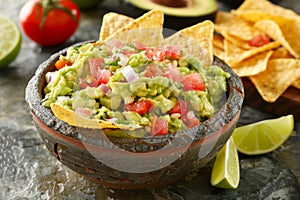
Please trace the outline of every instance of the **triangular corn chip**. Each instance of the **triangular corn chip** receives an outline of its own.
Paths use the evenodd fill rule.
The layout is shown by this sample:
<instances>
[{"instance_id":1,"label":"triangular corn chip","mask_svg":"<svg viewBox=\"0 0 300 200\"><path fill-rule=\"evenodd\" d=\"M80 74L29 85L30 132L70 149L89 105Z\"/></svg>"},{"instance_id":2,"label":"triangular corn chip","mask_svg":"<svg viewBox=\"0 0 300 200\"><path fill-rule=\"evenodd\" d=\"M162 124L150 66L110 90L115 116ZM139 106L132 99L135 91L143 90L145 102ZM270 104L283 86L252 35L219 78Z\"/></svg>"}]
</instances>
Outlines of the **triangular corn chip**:
<instances>
[{"instance_id":1,"label":"triangular corn chip","mask_svg":"<svg viewBox=\"0 0 300 200\"><path fill-rule=\"evenodd\" d=\"M106 38L105 41L108 41L116 39L123 41L125 41L128 43L140 42L147 46L151 46L156 47L160 46L163 40L163 36L162 31L163 27L164 15L162 11L158 10L151 10L133 21L126 26L121 28Z\"/></svg>"},{"instance_id":2,"label":"triangular corn chip","mask_svg":"<svg viewBox=\"0 0 300 200\"><path fill-rule=\"evenodd\" d=\"M273 51L272 57L271 55L270 59L283 58L294 58L285 47L280 47L276 49Z\"/></svg>"},{"instance_id":3,"label":"triangular corn chip","mask_svg":"<svg viewBox=\"0 0 300 200\"><path fill-rule=\"evenodd\" d=\"M297 79L297 80L292 83L292 87L293 86L298 89L300 89L300 78Z\"/></svg>"},{"instance_id":4,"label":"triangular corn chip","mask_svg":"<svg viewBox=\"0 0 300 200\"><path fill-rule=\"evenodd\" d=\"M215 22L215 31L220 33L223 35L222 33L225 32L241 40L250 40L254 37L261 34L261 32L253 27L253 24L247 21L240 17L228 12L221 11L217 13L217 16Z\"/></svg>"},{"instance_id":5,"label":"triangular corn chip","mask_svg":"<svg viewBox=\"0 0 300 200\"><path fill-rule=\"evenodd\" d=\"M99 36L99 40L102 41L104 40L115 32L129 24L133 22L134 20L133 18L120 14L112 12L108 12L110 13L107 13L103 16L102 23Z\"/></svg>"},{"instance_id":6,"label":"triangular corn chip","mask_svg":"<svg viewBox=\"0 0 300 200\"><path fill-rule=\"evenodd\" d=\"M268 16L278 16L292 18L299 18L298 14L293 11L289 9L284 8L271 2L267 0L245 0L240 6L234 13L241 13L249 11L258 11L261 13L265 13L270 15ZM252 16L256 18L261 16L259 15L257 16ZM260 20L262 20L262 18L257 18Z\"/></svg>"},{"instance_id":7,"label":"triangular corn chip","mask_svg":"<svg viewBox=\"0 0 300 200\"><path fill-rule=\"evenodd\" d=\"M119 128L117 129L133 130L141 127L134 126L134 127L129 125L115 124L114 123L102 120L90 119L84 117L76 113L72 110L62 106L56 103L52 103L54 104L51 104L51 109L57 118L62 120L72 126L80 127L82 128L99 129L110 128L114 129Z\"/></svg>"},{"instance_id":8,"label":"triangular corn chip","mask_svg":"<svg viewBox=\"0 0 300 200\"><path fill-rule=\"evenodd\" d=\"M256 22L254 26L259 29L263 31L270 37L274 40L279 41L283 47L284 46L295 58L300 58L300 39L299 41L300 33L300 21L290 20L286 22L286 24L280 26L277 24L272 20L263 20Z\"/></svg>"},{"instance_id":9,"label":"triangular corn chip","mask_svg":"<svg viewBox=\"0 0 300 200\"><path fill-rule=\"evenodd\" d=\"M258 74L266 70L269 59L271 57L272 53L272 51L268 51L270 52L264 52L256 55L245 60L241 62L237 65L235 66L231 66L232 68L240 77L251 76Z\"/></svg>"},{"instance_id":10,"label":"triangular corn chip","mask_svg":"<svg viewBox=\"0 0 300 200\"><path fill-rule=\"evenodd\" d=\"M269 61L267 68L265 71L254 76L249 77L253 83L264 100L268 102L275 102L286 89L295 81L300 77L300 59L281 58L283 59L273 59Z\"/></svg>"},{"instance_id":11,"label":"triangular corn chip","mask_svg":"<svg viewBox=\"0 0 300 200\"><path fill-rule=\"evenodd\" d=\"M236 46L226 40L224 41L225 53L225 61L230 65L239 65L237 64L244 60L260 53L268 51L276 48L280 46L280 42L276 41L271 42L265 45L252 49L244 49Z\"/></svg>"},{"instance_id":12,"label":"triangular corn chip","mask_svg":"<svg viewBox=\"0 0 300 200\"><path fill-rule=\"evenodd\" d=\"M207 20L203 22L202 22L190 27L183 29L167 38L165 40L163 44L168 45L178 45L182 48L186 50L187 50L188 54L196 57L203 61L203 65L206 66L211 65L213 60L213 42L214 26L213 22Z\"/></svg>"}]
</instances>

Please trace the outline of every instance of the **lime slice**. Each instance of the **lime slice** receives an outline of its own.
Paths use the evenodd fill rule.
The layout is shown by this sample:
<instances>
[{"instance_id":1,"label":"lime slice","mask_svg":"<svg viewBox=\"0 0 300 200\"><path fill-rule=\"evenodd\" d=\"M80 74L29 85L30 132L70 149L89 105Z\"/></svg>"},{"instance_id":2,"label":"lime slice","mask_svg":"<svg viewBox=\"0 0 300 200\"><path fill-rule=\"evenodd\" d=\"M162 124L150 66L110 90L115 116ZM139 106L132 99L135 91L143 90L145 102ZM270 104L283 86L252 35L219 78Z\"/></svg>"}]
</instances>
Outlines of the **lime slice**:
<instances>
[{"instance_id":1,"label":"lime slice","mask_svg":"<svg viewBox=\"0 0 300 200\"><path fill-rule=\"evenodd\" d=\"M19 52L21 47L21 35L20 31L15 23L15 22L8 18L0 15L0 64L0 68L1 68L6 66L15 59Z\"/></svg>"},{"instance_id":2,"label":"lime slice","mask_svg":"<svg viewBox=\"0 0 300 200\"><path fill-rule=\"evenodd\" d=\"M274 150L284 143L289 137L293 131L294 127L294 120L293 115L288 115L279 118L266 120L251 124L239 127L234 130L232 137L236 145L239 152L249 155L256 155L261 154L268 153Z\"/></svg>"},{"instance_id":3,"label":"lime slice","mask_svg":"<svg viewBox=\"0 0 300 200\"><path fill-rule=\"evenodd\" d=\"M212 170L211 179L211 183L212 185L220 188L229 189L234 189L238 187L239 181L240 179L239 162L237 150L235 145L231 137L216 156Z\"/></svg>"}]
</instances>

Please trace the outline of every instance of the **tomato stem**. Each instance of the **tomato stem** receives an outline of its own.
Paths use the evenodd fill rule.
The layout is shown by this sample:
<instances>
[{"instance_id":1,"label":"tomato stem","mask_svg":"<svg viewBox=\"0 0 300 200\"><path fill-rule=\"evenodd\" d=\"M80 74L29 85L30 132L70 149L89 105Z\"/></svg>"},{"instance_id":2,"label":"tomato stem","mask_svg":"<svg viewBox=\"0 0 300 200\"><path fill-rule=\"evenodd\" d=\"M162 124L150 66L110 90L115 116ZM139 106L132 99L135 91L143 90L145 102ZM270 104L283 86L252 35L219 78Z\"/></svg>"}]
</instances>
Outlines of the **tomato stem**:
<instances>
[{"instance_id":1,"label":"tomato stem","mask_svg":"<svg viewBox=\"0 0 300 200\"><path fill-rule=\"evenodd\" d=\"M42 29L46 21L48 15L50 11L56 9L61 10L66 13L77 23L78 23L78 21L75 15L75 14L72 13L71 10L64 6L58 3L62 0L42 0L36 4L42 7L43 11L42 20L41 18L40 27Z\"/></svg>"}]
</instances>

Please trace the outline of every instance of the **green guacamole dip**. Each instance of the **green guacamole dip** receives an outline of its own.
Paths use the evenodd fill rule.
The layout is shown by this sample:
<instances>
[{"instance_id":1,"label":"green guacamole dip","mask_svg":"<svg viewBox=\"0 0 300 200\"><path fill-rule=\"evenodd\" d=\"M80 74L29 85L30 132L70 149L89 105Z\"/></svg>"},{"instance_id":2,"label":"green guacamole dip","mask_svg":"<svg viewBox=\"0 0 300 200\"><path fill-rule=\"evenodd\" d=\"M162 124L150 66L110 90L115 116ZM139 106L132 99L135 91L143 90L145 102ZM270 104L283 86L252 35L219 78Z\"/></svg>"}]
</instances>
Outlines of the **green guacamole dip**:
<instances>
[{"instance_id":1,"label":"green guacamole dip","mask_svg":"<svg viewBox=\"0 0 300 200\"><path fill-rule=\"evenodd\" d=\"M70 47L65 55L60 57L56 64L57 70L46 74L47 85L44 89L45 95L42 106L49 107L53 103L57 103L68 109L72 110L77 114L90 119L104 120L112 123L133 126L144 135L159 135L172 133L199 125L203 121L211 117L223 104L227 88L226 80L230 76L219 67L214 65L203 67L201 60L185 54L185 50L175 46L167 46L160 48L145 47L142 43L126 44L116 40L105 44L97 45L89 43L76 47Z\"/></svg>"}]
</instances>

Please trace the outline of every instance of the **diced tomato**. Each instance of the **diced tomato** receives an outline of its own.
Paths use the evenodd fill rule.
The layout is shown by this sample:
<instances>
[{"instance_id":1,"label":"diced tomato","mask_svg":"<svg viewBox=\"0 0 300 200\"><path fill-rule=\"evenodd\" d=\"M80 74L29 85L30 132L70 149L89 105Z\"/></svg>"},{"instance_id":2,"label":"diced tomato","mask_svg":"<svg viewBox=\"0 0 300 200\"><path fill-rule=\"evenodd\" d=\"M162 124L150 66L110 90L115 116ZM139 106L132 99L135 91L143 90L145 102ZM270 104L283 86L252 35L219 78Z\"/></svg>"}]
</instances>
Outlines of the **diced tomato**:
<instances>
[{"instance_id":1,"label":"diced tomato","mask_svg":"<svg viewBox=\"0 0 300 200\"><path fill-rule=\"evenodd\" d=\"M194 111L190 110L189 111L188 102L183 100L179 99L174 106L169 112L171 114L177 113L181 114L181 116L180 118L186 126L190 128L200 124L200 122L198 118L195 115Z\"/></svg>"},{"instance_id":2,"label":"diced tomato","mask_svg":"<svg viewBox=\"0 0 300 200\"><path fill-rule=\"evenodd\" d=\"M163 49L159 48L147 48L146 51L146 55L148 58L158 62L163 61L166 57L169 58L173 59L177 59L182 56L182 53L179 47L175 46L167 46Z\"/></svg>"},{"instance_id":3,"label":"diced tomato","mask_svg":"<svg viewBox=\"0 0 300 200\"><path fill-rule=\"evenodd\" d=\"M178 113L182 115L186 115L186 114L188 111L188 102L185 101L181 99L179 99L174 106L169 112L171 114Z\"/></svg>"},{"instance_id":4,"label":"diced tomato","mask_svg":"<svg viewBox=\"0 0 300 200\"><path fill-rule=\"evenodd\" d=\"M198 90L203 91L205 89L205 85L202 78L200 74L196 73L191 73L193 74L188 74L184 76L183 80L180 82L184 85L184 89L185 91L192 90Z\"/></svg>"},{"instance_id":5,"label":"diced tomato","mask_svg":"<svg viewBox=\"0 0 300 200\"><path fill-rule=\"evenodd\" d=\"M153 64L149 64L146 68L145 77L152 78L158 76L160 76L162 73L160 69L157 65Z\"/></svg>"},{"instance_id":6,"label":"diced tomato","mask_svg":"<svg viewBox=\"0 0 300 200\"><path fill-rule=\"evenodd\" d=\"M199 120L195 115L194 111L190 111L185 114L187 115L183 115L181 118L183 122L187 127L191 128L200 124L200 121Z\"/></svg>"},{"instance_id":7,"label":"diced tomato","mask_svg":"<svg viewBox=\"0 0 300 200\"><path fill-rule=\"evenodd\" d=\"M157 135L161 135L168 134L168 121L164 119L159 118L155 115L154 114L152 121L151 134L152 136Z\"/></svg>"},{"instance_id":8,"label":"diced tomato","mask_svg":"<svg viewBox=\"0 0 300 200\"><path fill-rule=\"evenodd\" d=\"M137 50L146 50L147 48L145 45L139 42L135 42L134 45L135 46Z\"/></svg>"},{"instance_id":9,"label":"diced tomato","mask_svg":"<svg viewBox=\"0 0 300 200\"><path fill-rule=\"evenodd\" d=\"M58 70L66 66L71 66L72 64L73 63L67 60L61 59L60 59L55 62L55 66Z\"/></svg>"},{"instance_id":10,"label":"diced tomato","mask_svg":"<svg viewBox=\"0 0 300 200\"><path fill-rule=\"evenodd\" d=\"M136 54L135 53L134 51L124 50L123 49L122 53L129 58L132 54Z\"/></svg>"},{"instance_id":11,"label":"diced tomato","mask_svg":"<svg viewBox=\"0 0 300 200\"><path fill-rule=\"evenodd\" d=\"M102 69L104 63L104 59L100 58L89 58L88 60L91 76L92 76L96 78L97 78L99 69Z\"/></svg>"},{"instance_id":12,"label":"diced tomato","mask_svg":"<svg viewBox=\"0 0 300 200\"><path fill-rule=\"evenodd\" d=\"M198 120L195 116L194 118L189 119L189 123L186 125L190 128L200 125L200 123L199 118Z\"/></svg>"},{"instance_id":13,"label":"diced tomato","mask_svg":"<svg viewBox=\"0 0 300 200\"><path fill-rule=\"evenodd\" d=\"M189 74L184 76L181 75L177 67L172 65L168 65L167 67L163 69L163 76L167 77L182 84L183 84L184 88L185 91L192 90L199 90L203 91L205 89L205 85L202 78L200 74L196 73Z\"/></svg>"},{"instance_id":14,"label":"diced tomato","mask_svg":"<svg viewBox=\"0 0 300 200\"><path fill-rule=\"evenodd\" d=\"M109 82L109 79L111 75L111 72L109 70L103 69L98 71L97 76L96 78L90 75L88 75L84 78L79 78L79 82L81 86L82 89L84 89L89 86L90 87L97 87L102 84L105 84Z\"/></svg>"},{"instance_id":15,"label":"diced tomato","mask_svg":"<svg viewBox=\"0 0 300 200\"><path fill-rule=\"evenodd\" d=\"M85 80L89 85L91 87L97 87L98 86L98 82L96 78L88 75L87 76Z\"/></svg>"},{"instance_id":16,"label":"diced tomato","mask_svg":"<svg viewBox=\"0 0 300 200\"><path fill-rule=\"evenodd\" d=\"M181 57L182 55L182 54L181 50L179 46L167 46L164 48L165 56L170 58L173 59L177 59Z\"/></svg>"},{"instance_id":17,"label":"diced tomato","mask_svg":"<svg viewBox=\"0 0 300 200\"><path fill-rule=\"evenodd\" d=\"M111 73L110 71L106 69L101 69L103 68L104 60L105 59L99 58L90 58L88 59L90 71L91 77L92 77L96 80L91 80L91 78L88 79L90 80L86 80L88 84L92 87L96 87L100 85L101 84L105 84L108 82L111 75ZM92 86L91 84L92 82Z\"/></svg>"},{"instance_id":18,"label":"diced tomato","mask_svg":"<svg viewBox=\"0 0 300 200\"><path fill-rule=\"evenodd\" d=\"M255 37L248 41L248 44L251 46L255 47L259 47L267 44L270 43L270 39L267 35L263 34L262 34L260 35L259 35Z\"/></svg>"},{"instance_id":19,"label":"diced tomato","mask_svg":"<svg viewBox=\"0 0 300 200\"><path fill-rule=\"evenodd\" d=\"M85 89L87 87L96 87L98 86L98 82L97 79L89 75L88 74L86 78L79 78L79 82L81 86L82 89Z\"/></svg>"},{"instance_id":20,"label":"diced tomato","mask_svg":"<svg viewBox=\"0 0 300 200\"><path fill-rule=\"evenodd\" d=\"M169 65L162 70L163 72L163 76L167 77L173 80L174 81L180 82L181 78L182 80L183 78L179 71L177 67L173 65Z\"/></svg>"},{"instance_id":21,"label":"diced tomato","mask_svg":"<svg viewBox=\"0 0 300 200\"><path fill-rule=\"evenodd\" d=\"M79 78L79 84L80 84L82 89L84 89L88 87L90 85L83 79L85 78Z\"/></svg>"},{"instance_id":22,"label":"diced tomato","mask_svg":"<svg viewBox=\"0 0 300 200\"><path fill-rule=\"evenodd\" d=\"M98 79L97 84L98 87L99 85L108 83L111 76L111 71L106 69L101 69L103 70L99 70L97 76L97 81Z\"/></svg>"},{"instance_id":23,"label":"diced tomato","mask_svg":"<svg viewBox=\"0 0 300 200\"><path fill-rule=\"evenodd\" d=\"M148 113L151 108L153 104L151 100L143 99L141 100L139 100L139 101L128 104L126 104L124 108L126 111L130 111L137 112L139 114L143 114Z\"/></svg>"},{"instance_id":24,"label":"diced tomato","mask_svg":"<svg viewBox=\"0 0 300 200\"><path fill-rule=\"evenodd\" d=\"M152 61L157 61L159 62L164 60L165 58L165 54L164 50L163 50L159 48L155 49L153 48L150 48L146 49L146 55L148 58L154 60Z\"/></svg>"}]
</instances>

